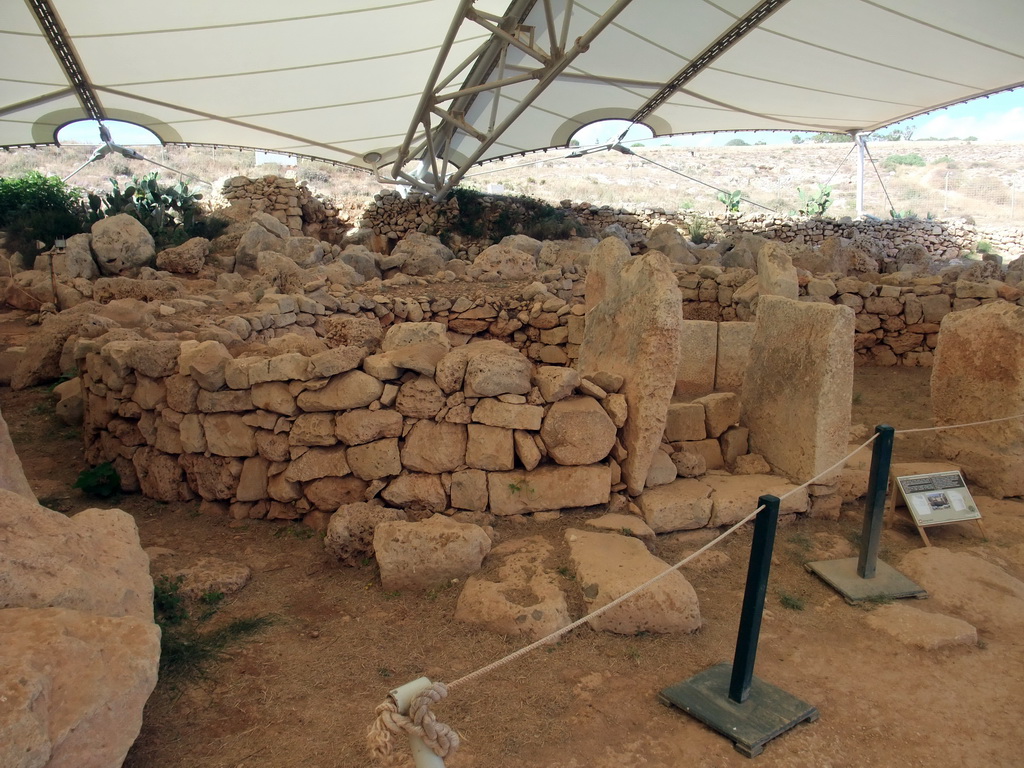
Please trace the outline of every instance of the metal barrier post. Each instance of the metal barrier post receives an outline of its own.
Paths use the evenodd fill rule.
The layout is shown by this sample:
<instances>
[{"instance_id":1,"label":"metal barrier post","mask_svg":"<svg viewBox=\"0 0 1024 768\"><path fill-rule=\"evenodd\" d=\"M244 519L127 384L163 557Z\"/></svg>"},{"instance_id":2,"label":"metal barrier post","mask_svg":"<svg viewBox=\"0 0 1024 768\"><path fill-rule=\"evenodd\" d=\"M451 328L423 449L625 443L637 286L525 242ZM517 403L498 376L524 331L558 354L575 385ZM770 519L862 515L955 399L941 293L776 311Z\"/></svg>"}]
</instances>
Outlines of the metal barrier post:
<instances>
[{"instance_id":1,"label":"metal barrier post","mask_svg":"<svg viewBox=\"0 0 1024 768\"><path fill-rule=\"evenodd\" d=\"M861 548L857 568L857 575L864 579L875 578L877 560L883 523L895 431L893 427L879 424L876 428L877 437L874 443L862 531Z\"/></svg>"}]
</instances>

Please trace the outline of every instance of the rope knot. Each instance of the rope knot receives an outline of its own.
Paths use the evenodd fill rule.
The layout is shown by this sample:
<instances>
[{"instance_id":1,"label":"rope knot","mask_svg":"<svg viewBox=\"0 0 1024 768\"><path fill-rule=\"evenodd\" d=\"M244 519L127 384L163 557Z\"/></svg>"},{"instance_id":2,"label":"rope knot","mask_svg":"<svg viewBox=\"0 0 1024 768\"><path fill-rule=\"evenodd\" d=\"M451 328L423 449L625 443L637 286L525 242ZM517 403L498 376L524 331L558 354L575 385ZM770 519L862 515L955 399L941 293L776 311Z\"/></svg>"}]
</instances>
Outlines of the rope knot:
<instances>
[{"instance_id":1,"label":"rope knot","mask_svg":"<svg viewBox=\"0 0 1024 768\"><path fill-rule=\"evenodd\" d=\"M372 756L382 762L393 754L393 737L397 735L418 736L438 757L445 758L453 755L460 745L459 733L446 724L439 722L430 707L444 699L449 692L445 683L435 682L424 688L413 698L408 707L408 715L399 711L399 705L392 693L376 709L376 718L370 727L367 735L369 748Z\"/></svg>"}]
</instances>

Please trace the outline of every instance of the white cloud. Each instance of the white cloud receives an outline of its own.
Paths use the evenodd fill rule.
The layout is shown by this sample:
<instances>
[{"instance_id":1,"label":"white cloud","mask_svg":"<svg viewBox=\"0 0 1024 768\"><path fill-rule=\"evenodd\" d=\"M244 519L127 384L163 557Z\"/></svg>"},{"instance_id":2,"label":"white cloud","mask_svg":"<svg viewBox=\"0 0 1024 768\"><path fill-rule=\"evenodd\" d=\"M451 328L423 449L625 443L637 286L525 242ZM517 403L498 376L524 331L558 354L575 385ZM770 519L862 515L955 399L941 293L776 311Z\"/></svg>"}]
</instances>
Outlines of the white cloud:
<instances>
[{"instance_id":1,"label":"white cloud","mask_svg":"<svg viewBox=\"0 0 1024 768\"><path fill-rule=\"evenodd\" d=\"M983 141L1024 141L1024 107L1015 107L1005 112L990 113L980 116L951 117L947 115L939 115L920 124L914 134L915 138L935 137L940 138L955 136L962 138L974 136Z\"/></svg>"}]
</instances>

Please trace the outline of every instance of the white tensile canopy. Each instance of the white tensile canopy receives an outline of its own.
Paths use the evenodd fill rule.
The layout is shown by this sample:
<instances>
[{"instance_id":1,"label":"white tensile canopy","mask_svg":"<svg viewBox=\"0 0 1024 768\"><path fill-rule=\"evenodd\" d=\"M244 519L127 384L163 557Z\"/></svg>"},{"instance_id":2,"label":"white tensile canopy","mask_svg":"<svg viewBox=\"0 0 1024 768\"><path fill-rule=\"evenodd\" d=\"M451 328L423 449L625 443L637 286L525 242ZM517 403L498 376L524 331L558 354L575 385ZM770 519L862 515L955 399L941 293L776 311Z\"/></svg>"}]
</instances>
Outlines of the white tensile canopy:
<instances>
[{"instance_id":1,"label":"white tensile canopy","mask_svg":"<svg viewBox=\"0 0 1024 768\"><path fill-rule=\"evenodd\" d=\"M55 143L58 128L78 119L118 119L145 126L166 143L244 147L311 157L375 170L380 175L442 194L475 162L568 143L576 130L595 120L615 118L646 124L656 135L753 129L866 132L939 107L1024 84L1024 2L1018 0L605 0L178 0L169 4L130 0L6 0L0 4L0 42L4 63L0 84L0 147Z\"/></svg>"}]
</instances>

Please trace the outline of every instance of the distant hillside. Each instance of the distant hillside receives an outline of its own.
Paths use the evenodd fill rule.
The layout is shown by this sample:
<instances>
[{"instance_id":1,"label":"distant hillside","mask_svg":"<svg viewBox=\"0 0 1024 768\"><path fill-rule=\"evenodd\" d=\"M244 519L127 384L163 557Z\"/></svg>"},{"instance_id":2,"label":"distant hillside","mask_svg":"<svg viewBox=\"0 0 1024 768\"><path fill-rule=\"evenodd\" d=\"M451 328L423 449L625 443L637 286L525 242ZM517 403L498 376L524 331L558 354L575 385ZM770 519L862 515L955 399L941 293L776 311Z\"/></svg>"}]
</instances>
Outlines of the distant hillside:
<instances>
[{"instance_id":1,"label":"distant hillside","mask_svg":"<svg viewBox=\"0 0 1024 768\"><path fill-rule=\"evenodd\" d=\"M800 209L799 188L807 194L817 193L819 184L831 185L832 216L855 215L856 167L852 143L698 148L634 148L635 157L606 151L568 160L565 149L489 164L473 170L464 183L479 189L528 195L551 201L567 199L617 207L722 210L715 188L740 191L745 199L783 213ZM1024 225L1024 144L912 141L872 143L869 147L874 163L866 172L865 211L886 218L893 209L902 215L943 218L971 216L981 225ZM270 164L256 165L253 152L223 149L138 146L144 156L212 182L228 176L279 174L305 180L312 189L336 200L367 197L385 188L362 171L302 160L293 168ZM0 153L0 176L16 175L34 169L64 177L84 162L93 147L71 145L59 148L23 149ZM173 172L111 155L76 174L74 184L90 190L109 190L109 176L124 179L158 169L164 178L174 178ZM759 210L744 201L741 211ZM641 158L652 160L675 171L662 169Z\"/></svg>"}]
</instances>

